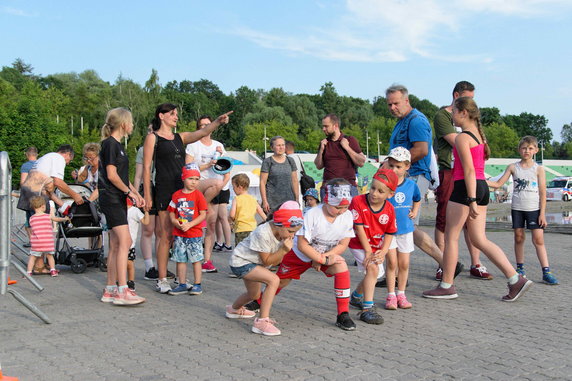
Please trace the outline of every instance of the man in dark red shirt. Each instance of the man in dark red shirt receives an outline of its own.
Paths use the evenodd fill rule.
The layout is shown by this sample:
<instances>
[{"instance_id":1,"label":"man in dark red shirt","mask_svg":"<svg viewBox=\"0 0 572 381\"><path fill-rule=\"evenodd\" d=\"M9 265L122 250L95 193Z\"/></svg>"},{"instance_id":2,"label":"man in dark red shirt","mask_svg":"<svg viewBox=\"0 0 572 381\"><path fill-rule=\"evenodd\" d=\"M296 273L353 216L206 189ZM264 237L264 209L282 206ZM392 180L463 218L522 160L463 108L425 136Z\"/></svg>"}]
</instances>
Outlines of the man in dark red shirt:
<instances>
[{"instance_id":1,"label":"man in dark red shirt","mask_svg":"<svg viewBox=\"0 0 572 381\"><path fill-rule=\"evenodd\" d=\"M351 185L351 192L352 196L358 195L356 180L357 167L363 167L366 158L362 151L356 138L351 136L345 135L341 132L339 118L334 114L327 114L322 121L322 129L326 137L320 143L317 155L314 161L317 169L324 169L323 176L323 186L329 179L339 178L343 178L349 181ZM326 187L322 186L321 191L321 199L323 199Z\"/></svg>"}]
</instances>

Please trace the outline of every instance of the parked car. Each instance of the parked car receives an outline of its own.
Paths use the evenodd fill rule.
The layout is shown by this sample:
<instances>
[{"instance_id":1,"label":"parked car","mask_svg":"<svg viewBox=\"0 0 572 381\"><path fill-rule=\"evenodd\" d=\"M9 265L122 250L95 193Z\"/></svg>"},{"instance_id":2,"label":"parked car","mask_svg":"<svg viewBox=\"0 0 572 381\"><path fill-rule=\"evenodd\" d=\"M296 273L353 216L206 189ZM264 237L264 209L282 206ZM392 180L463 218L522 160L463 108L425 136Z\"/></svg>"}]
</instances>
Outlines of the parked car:
<instances>
[{"instance_id":1,"label":"parked car","mask_svg":"<svg viewBox=\"0 0 572 381\"><path fill-rule=\"evenodd\" d=\"M547 185L547 194L546 198L550 201L572 201L572 177L566 176L561 177L557 177L550 181Z\"/></svg>"}]
</instances>

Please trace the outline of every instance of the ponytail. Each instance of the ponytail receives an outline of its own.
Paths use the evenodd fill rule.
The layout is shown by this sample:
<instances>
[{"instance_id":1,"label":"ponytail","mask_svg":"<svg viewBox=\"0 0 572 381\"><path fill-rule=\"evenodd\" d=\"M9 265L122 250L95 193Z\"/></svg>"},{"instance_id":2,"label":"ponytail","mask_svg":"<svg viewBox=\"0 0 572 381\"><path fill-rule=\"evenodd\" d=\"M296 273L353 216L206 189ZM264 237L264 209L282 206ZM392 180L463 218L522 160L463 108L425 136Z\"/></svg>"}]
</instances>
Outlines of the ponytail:
<instances>
[{"instance_id":1,"label":"ponytail","mask_svg":"<svg viewBox=\"0 0 572 381\"><path fill-rule=\"evenodd\" d=\"M113 130L113 129L107 122L102 126L101 131L101 136L102 140L103 140L109 137L111 134Z\"/></svg>"},{"instance_id":2,"label":"ponytail","mask_svg":"<svg viewBox=\"0 0 572 381\"><path fill-rule=\"evenodd\" d=\"M476 122L479 133L480 134L481 140L484 145L484 157L487 161L490 157L491 152L480 120L480 116L476 118Z\"/></svg>"}]
</instances>

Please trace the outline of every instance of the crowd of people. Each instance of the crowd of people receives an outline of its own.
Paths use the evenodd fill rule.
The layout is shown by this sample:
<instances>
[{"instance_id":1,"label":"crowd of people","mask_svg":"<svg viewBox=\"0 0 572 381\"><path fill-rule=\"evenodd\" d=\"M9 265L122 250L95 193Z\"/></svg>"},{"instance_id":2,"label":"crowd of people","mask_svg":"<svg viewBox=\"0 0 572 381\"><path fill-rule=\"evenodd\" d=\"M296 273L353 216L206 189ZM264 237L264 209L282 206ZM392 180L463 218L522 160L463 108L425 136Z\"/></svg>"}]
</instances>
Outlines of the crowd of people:
<instances>
[{"instance_id":1,"label":"crowd of people","mask_svg":"<svg viewBox=\"0 0 572 381\"><path fill-rule=\"evenodd\" d=\"M509 302L517 301L532 284L524 270L524 227L530 229L545 283L555 285L559 283L550 269L543 239L546 203L544 168L533 160L539 145L534 137L523 137L518 148L522 160L509 166L499 180L487 182L483 169L490 154L471 83L462 80L453 88L453 103L440 109L434 120L435 137L427 117L410 105L407 87L394 84L385 91L389 112L398 119L390 140L390 153L374 175L368 193L359 195L355 173L367 161L356 138L343 134L338 116L329 113L321 120L325 138L320 142L314 164L323 171L322 189L309 188L302 194L300 184L301 159L296 162L292 143L277 135L269 141L273 154L263 160L260 175L261 204L248 191L250 180L244 172L232 176L215 170L218 159L225 154L224 145L210 137L220 125L228 123L232 111L215 118L199 116L195 132L174 132L179 118L176 104L159 104L137 157L134 183L129 180L129 160L121 141L133 131L132 114L125 108L110 109L101 130L102 142L85 144L83 151L84 166L71 174L75 181L86 185L93 193L85 200L63 181L65 166L73 159L74 151L68 144L37 159L37 151L32 147L26 151L28 160L22 167L21 193L18 208L25 210L31 246L28 273L46 273L57 276L54 260L52 221L64 222L52 210L63 203L54 193L56 188L78 203L96 202L105 222L109 242L106 247L107 277L101 301L118 305L139 305L146 300L135 292L134 262L136 255L135 243L141 230L140 248L145 264L145 279L156 281L156 290L164 295L202 294L202 273L218 272L211 259L213 250L230 251L230 275L243 280L246 291L224 310L227 318L254 318L252 332L270 336L281 334L270 314L273 299L293 280L312 268L334 278L334 291L337 308L336 325L346 331L357 328L349 314L350 305L360 309L359 319L369 324L382 324L383 318L374 305L375 287L386 286L385 310L409 309L414 307L405 294L409 276L410 255L416 246L436 260L438 286L422 293L424 298L449 299L458 298L453 279L464 269L458 259L459 237L462 231L471 257L470 276L487 281L493 278L480 261L481 251L507 278L508 293L500 299ZM511 175L518 185L513 194L512 213L517 268L512 266L505 253L485 236L489 187L500 188ZM435 189L437 208L434 239L418 227L421 201L429 189ZM350 271L343 254L349 249L362 276L351 293ZM187 264L192 263L193 281L187 280ZM169 259L176 263L176 275L168 271ZM229 210L231 185L235 195ZM233 248L229 221L235 233Z\"/></svg>"}]
</instances>

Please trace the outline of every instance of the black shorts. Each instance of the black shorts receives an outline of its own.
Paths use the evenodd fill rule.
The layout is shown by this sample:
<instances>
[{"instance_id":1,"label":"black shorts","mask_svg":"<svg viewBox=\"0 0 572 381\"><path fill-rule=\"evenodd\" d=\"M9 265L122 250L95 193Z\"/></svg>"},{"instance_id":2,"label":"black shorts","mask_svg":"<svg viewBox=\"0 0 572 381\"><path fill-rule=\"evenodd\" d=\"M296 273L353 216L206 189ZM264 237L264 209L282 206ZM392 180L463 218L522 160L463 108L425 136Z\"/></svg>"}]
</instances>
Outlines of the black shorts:
<instances>
[{"instance_id":1,"label":"black shorts","mask_svg":"<svg viewBox=\"0 0 572 381\"><path fill-rule=\"evenodd\" d=\"M102 212L105 216L108 229L112 229L114 227L128 224L127 219L127 206L125 198L111 197L102 197L102 194L100 194L99 201L99 206Z\"/></svg>"},{"instance_id":2,"label":"black shorts","mask_svg":"<svg viewBox=\"0 0 572 381\"><path fill-rule=\"evenodd\" d=\"M454 183L454 187L449 200L450 201L462 204L467 206L470 204L467 201L467 194L465 180L456 180ZM477 205L484 206L488 205L489 201L489 189L486 180L476 180L476 191Z\"/></svg>"},{"instance_id":3,"label":"black shorts","mask_svg":"<svg viewBox=\"0 0 572 381\"><path fill-rule=\"evenodd\" d=\"M176 191L183 187L179 187L175 184L168 185L170 184L163 185L157 184L155 188L154 202L153 203L159 213L161 211L166 211L170 202L171 202L172 196Z\"/></svg>"},{"instance_id":4,"label":"black shorts","mask_svg":"<svg viewBox=\"0 0 572 381\"><path fill-rule=\"evenodd\" d=\"M215 205L222 204L228 204L230 199L230 191L229 189L227 190L221 190L218 195L213 198L211 202L211 203Z\"/></svg>"},{"instance_id":5,"label":"black shorts","mask_svg":"<svg viewBox=\"0 0 572 381\"><path fill-rule=\"evenodd\" d=\"M532 211L525 211L511 210L512 224L512 228L515 229L524 228L526 223L526 228L531 230L536 229L543 229L539 224L539 218L540 210Z\"/></svg>"}]
</instances>

